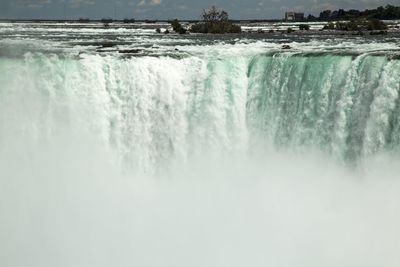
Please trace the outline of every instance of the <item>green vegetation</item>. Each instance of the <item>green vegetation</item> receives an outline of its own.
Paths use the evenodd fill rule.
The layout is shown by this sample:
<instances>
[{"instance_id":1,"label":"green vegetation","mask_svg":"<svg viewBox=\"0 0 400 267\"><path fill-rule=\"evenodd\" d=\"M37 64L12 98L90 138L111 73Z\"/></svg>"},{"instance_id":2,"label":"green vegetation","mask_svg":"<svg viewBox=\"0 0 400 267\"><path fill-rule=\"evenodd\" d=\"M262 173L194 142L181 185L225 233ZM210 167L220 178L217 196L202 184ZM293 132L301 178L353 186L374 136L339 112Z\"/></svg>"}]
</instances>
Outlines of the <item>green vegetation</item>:
<instances>
[{"instance_id":1,"label":"green vegetation","mask_svg":"<svg viewBox=\"0 0 400 267\"><path fill-rule=\"evenodd\" d=\"M108 28L113 21L113 19L109 18L102 18L101 21L106 29L107 28Z\"/></svg>"},{"instance_id":2,"label":"green vegetation","mask_svg":"<svg viewBox=\"0 0 400 267\"><path fill-rule=\"evenodd\" d=\"M386 24L380 20L375 18L373 19L369 19L366 24L367 30L387 30L388 28Z\"/></svg>"},{"instance_id":3,"label":"green vegetation","mask_svg":"<svg viewBox=\"0 0 400 267\"><path fill-rule=\"evenodd\" d=\"M367 9L363 11L353 9L345 11L346 10L341 9L334 11L329 10L325 10L321 12L318 18L311 15L307 17L309 21L313 21L317 20L324 21L351 20L364 19L370 19L387 20L400 19L400 7L395 6L391 5L384 6L386 7L381 6L375 9L370 9L372 10Z\"/></svg>"},{"instance_id":4,"label":"green vegetation","mask_svg":"<svg viewBox=\"0 0 400 267\"><path fill-rule=\"evenodd\" d=\"M387 25L381 21L377 19L365 19L361 20L352 20L348 22L335 22L337 23L329 22L326 26L325 24L324 29L334 30L345 31L382 31L387 30Z\"/></svg>"},{"instance_id":5,"label":"green vegetation","mask_svg":"<svg viewBox=\"0 0 400 267\"><path fill-rule=\"evenodd\" d=\"M133 18L126 18L122 21L125 23L135 23L136 20Z\"/></svg>"},{"instance_id":6,"label":"green vegetation","mask_svg":"<svg viewBox=\"0 0 400 267\"><path fill-rule=\"evenodd\" d=\"M204 10L202 15L203 21L199 23L192 25L189 32L198 33L211 33L215 34L230 33L240 33L242 28L238 25L235 25L229 18L229 16L227 12L223 10L219 10L214 6L208 10Z\"/></svg>"},{"instance_id":7,"label":"green vegetation","mask_svg":"<svg viewBox=\"0 0 400 267\"><path fill-rule=\"evenodd\" d=\"M81 23L86 23L90 22L90 19L85 17L82 17L81 19L80 17L78 21Z\"/></svg>"},{"instance_id":8,"label":"green vegetation","mask_svg":"<svg viewBox=\"0 0 400 267\"><path fill-rule=\"evenodd\" d=\"M111 18L103 18L102 17L101 22L105 24L112 23L113 21L113 19Z\"/></svg>"},{"instance_id":9,"label":"green vegetation","mask_svg":"<svg viewBox=\"0 0 400 267\"><path fill-rule=\"evenodd\" d=\"M306 30L306 31L310 30L310 25L304 24L300 24L299 26L299 30Z\"/></svg>"},{"instance_id":10,"label":"green vegetation","mask_svg":"<svg viewBox=\"0 0 400 267\"><path fill-rule=\"evenodd\" d=\"M335 23L331 22L330 22L324 26L323 29L329 30L333 30L337 28L336 27Z\"/></svg>"},{"instance_id":11,"label":"green vegetation","mask_svg":"<svg viewBox=\"0 0 400 267\"><path fill-rule=\"evenodd\" d=\"M181 34L185 34L187 33L187 29L186 29L182 26L178 20L179 19L174 19L176 20L170 21L170 23L172 27L174 32Z\"/></svg>"}]
</instances>

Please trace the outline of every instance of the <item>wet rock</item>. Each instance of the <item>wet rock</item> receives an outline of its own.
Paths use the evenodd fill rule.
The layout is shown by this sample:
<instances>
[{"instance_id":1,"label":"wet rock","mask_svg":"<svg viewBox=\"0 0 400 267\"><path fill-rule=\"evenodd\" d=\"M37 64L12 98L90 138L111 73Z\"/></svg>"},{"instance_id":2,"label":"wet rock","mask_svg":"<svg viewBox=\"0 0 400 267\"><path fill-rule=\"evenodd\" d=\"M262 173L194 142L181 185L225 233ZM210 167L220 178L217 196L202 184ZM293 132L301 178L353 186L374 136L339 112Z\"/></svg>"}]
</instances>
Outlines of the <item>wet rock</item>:
<instances>
[{"instance_id":1,"label":"wet rock","mask_svg":"<svg viewBox=\"0 0 400 267\"><path fill-rule=\"evenodd\" d=\"M117 52L124 54L136 54L142 51L140 50L142 49L128 49L124 50L120 50Z\"/></svg>"},{"instance_id":2,"label":"wet rock","mask_svg":"<svg viewBox=\"0 0 400 267\"><path fill-rule=\"evenodd\" d=\"M372 31L371 30L370 35L386 35L387 33L387 31L382 31L384 30L380 31Z\"/></svg>"},{"instance_id":3,"label":"wet rock","mask_svg":"<svg viewBox=\"0 0 400 267\"><path fill-rule=\"evenodd\" d=\"M117 44L111 43L102 43L101 46L101 48L110 48L115 46Z\"/></svg>"}]
</instances>

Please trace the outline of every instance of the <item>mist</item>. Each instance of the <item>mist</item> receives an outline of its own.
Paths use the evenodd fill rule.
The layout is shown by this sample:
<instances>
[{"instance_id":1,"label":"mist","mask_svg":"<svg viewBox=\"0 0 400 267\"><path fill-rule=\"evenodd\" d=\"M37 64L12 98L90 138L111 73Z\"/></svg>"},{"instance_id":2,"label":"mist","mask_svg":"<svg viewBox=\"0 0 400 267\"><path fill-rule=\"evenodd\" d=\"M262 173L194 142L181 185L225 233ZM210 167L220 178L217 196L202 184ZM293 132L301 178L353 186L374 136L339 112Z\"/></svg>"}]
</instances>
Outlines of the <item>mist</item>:
<instances>
[{"instance_id":1,"label":"mist","mask_svg":"<svg viewBox=\"0 0 400 267\"><path fill-rule=\"evenodd\" d=\"M399 266L400 234L398 230L400 201L398 174L400 170L399 164L383 156L369 161L360 169L342 167L316 153L301 155L290 153L270 153L245 157L194 160L156 175L135 174L113 163L112 154L87 136L75 139L70 136L32 147L23 140L10 144L0 152L0 265L5 266L381 266Z\"/></svg>"}]
</instances>

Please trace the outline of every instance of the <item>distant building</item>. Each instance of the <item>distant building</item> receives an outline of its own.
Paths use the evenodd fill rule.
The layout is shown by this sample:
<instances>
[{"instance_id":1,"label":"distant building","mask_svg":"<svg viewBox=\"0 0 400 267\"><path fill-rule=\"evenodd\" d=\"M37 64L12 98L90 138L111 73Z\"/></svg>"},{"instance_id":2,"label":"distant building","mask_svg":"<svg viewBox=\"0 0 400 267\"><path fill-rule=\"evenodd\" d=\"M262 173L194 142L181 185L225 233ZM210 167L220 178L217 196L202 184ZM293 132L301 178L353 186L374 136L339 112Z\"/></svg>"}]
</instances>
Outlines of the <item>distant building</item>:
<instances>
[{"instance_id":1,"label":"distant building","mask_svg":"<svg viewBox=\"0 0 400 267\"><path fill-rule=\"evenodd\" d=\"M288 21L304 21L304 13L288 12L286 12L285 15L285 20Z\"/></svg>"},{"instance_id":2,"label":"distant building","mask_svg":"<svg viewBox=\"0 0 400 267\"><path fill-rule=\"evenodd\" d=\"M295 17L295 13L293 12L286 12L285 15L285 20L288 21L294 21Z\"/></svg>"}]
</instances>

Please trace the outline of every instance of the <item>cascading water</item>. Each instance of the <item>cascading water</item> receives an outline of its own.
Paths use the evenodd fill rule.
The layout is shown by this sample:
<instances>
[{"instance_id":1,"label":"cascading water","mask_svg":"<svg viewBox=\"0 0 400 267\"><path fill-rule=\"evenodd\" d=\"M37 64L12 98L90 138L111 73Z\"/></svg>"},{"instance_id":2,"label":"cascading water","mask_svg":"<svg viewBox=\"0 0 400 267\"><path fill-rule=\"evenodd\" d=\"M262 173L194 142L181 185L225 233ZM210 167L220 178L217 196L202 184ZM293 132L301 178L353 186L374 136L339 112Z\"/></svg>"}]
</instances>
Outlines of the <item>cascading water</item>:
<instances>
[{"instance_id":1,"label":"cascading water","mask_svg":"<svg viewBox=\"0 0 400 267\"><path fill-rule=\"evenodd\" d=\"M0 75L0 266L13 267L110 267L252 266L313 267L361 266L366 267L399 267L400 181L400 63L397 45L387 41L379 43L341 40L337 43L321 40L291 44L294 48L283 52L279 39L273 41L225 39L219 43L191 35L183 37L147 34L142 30L125 30L90 28L63 30L67 26L17 24L5 25L0 25ZM116 39L124 42L117 49L125 49L129 40L144 51L128 55L91 44L113 36L120 32ZM20 32L21 39L12 36Z\"/></svg>"},{"instance_id":2,"label":"cascading water","mask_svg":"<svg viewBox=\"0 0 400 267\"><path fill-rule=\"evenodd\" d=\"M292 147L313 146L333 154L339 158L345 159L363 157L379 152L398 149L399 123L399 105L398 98L400 82L400 62L383 56L363 55L357 57L332 55L316 56L305 56L299 55L291 56L279 55L254 58L249 67L249 80L248 119L251 130L255 129L259 136L269 138L278 146Z\"/></svg>"},{"instance_id":3,"label":"cascading water","mask_svg":"<svg viewBox=\"0 0 400 267\"><path fill-rule=\"evenodd\" d=\"M111 149L115 149L119 157L127 164L145 171L151 171L164 162L172 160L185 161L189 154L199 154L209 149L217 153L225 153L231 151L243 151L247 149L246 105L247 79L246 72L246 59L207 62L198 58L190 58L179 60L168 58L154 58L148 57L123 60L112 57L89 56L79 60L65 58L36 56L29 55L23 61L8 60L2 66L2 81L5 87L2 91L3 112L7 117L2 120L15 119L8 114L26 113L30 115L18 120L17 124L11 122L2 124L3 136L15 138L15 134L27 135L35 139L52 138L59 127L73 131L84 131L96 137ZM36 99L36 103L28 103L22 107L13 101L15 98Z\"/></svg>"},{"instance_id":4,"label":"cascading water","mask_svg":"<svg viewBox=\"0 0 400 267\"><path fill-rule=\"evenodd\" d=\"M381 152L396 151L399 146L400 129L398 96L400 85L400 61L383 56L363 55L357 57L334 55L307 55L282 53L271 55L258 55L251 57L231 57L216 59L203 59L196 57L180 59L147 57L120 59L113 57L87 56L77 59L28 54L23 60L14 59L2 60L1 70L2 134L3 138L26 135L35 142L57 135L59 127L72 131L85 131L98 138L104 145L113 150L124 163L147 172L174 161L185 162L192 156L210 152L218 155L245 154L259 146L291 149L310 148L324 151L341 160L361 158Z\"/></svg>"}]
</instances>

